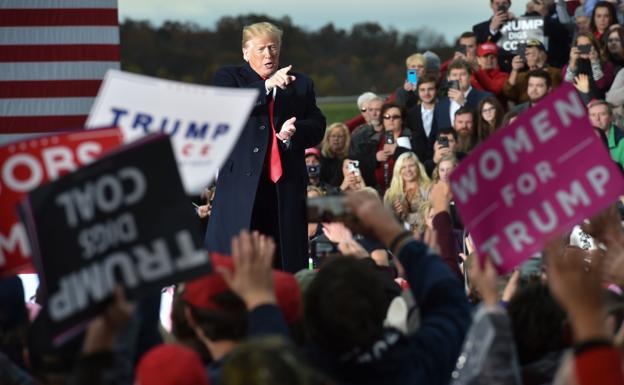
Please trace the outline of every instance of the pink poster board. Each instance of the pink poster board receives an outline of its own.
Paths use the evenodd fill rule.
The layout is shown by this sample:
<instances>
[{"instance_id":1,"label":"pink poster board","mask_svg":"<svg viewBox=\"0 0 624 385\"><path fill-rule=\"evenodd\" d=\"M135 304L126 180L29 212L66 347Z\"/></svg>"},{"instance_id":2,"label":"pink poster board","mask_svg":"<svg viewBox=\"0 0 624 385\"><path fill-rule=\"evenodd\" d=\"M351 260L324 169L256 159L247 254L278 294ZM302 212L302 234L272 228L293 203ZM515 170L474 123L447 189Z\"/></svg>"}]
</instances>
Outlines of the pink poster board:
<instances>
[{"instance_id":1,"label":"pink poster board","mask_svg":"<svg viewBox=\"0 0 624 385\"><path fill-rule=\"evenodd\" d=\"M546 241L554 235L570 229L584 219L606 207L624 193L624 181L621 173L611 158L606 147L590 125L584 104L571 84L565 83L553 93L517 118L514 123L498 131L467 156L453 172L450 181L455 203L479 253L490 257L500 272L507 272L543 248Z\"/></svg>"}]
</instances>

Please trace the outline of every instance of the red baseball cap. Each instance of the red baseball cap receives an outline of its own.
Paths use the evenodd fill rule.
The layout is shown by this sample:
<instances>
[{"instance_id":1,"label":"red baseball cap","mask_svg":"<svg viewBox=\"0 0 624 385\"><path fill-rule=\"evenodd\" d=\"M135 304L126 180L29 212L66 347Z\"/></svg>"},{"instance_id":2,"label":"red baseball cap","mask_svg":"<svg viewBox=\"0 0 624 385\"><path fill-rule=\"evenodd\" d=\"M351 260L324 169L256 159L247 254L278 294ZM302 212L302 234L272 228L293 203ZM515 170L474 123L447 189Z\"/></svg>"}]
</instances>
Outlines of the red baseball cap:
<instances>
[{"instance_id":1,"label":"red baseball cap","mask_svg":"<svg viewBox=\"0 0 624 385\"><path fill-rule=\"evenodd\" d=\"M162 344L155 347L142 356L137 367L136 374L136 385L209 385L209 383L204 365L201 360L199 355L192 349L176 344Z\"/></svg>"},{"instance_id":2,"label":"red baseball cap","mask_svg":"<svg viewBox=\"0 0 624 385\"><path fill-rule=\"evenodd\" d=\"M219 310L219 306L213 301L213 296L231 290L221 275L217 271L187 283L184 293L182 297L186 302L198 308L213 310ZM302 314L302 304L301 291L295 278L292 274L277 270L273 270L274 290L278 306L280 309L286 322L290 324L299 319ZM231 257L212 252L210 256L213 267L223 267L233 271L234 267Z\"/></svg>"},{"instance_id":3,"label":"red baseball cap","mask_svg":"<svg viewBox=\"0 0 624 385\"><path fill-rule=\"evenodd\" d=\"M307 148L305 151L305 157L309 156L310 155L315 155L320 161L320 157L321 155L320 150L314 147L310 147L312 148Z\"/></svg>"},{"instance_id":4,"label":"red baseball cap","mask_svg":"<svg viewBox=\"0 0 624 385\"><path fill-rule=\"evenodd\" d=\"M498 50L497 45L491 42L486 42L478 46L477 50L477 54L478 56L482 56L491 55L489 54L497 55L498 54Z\"/></svg>"}]
</instances>

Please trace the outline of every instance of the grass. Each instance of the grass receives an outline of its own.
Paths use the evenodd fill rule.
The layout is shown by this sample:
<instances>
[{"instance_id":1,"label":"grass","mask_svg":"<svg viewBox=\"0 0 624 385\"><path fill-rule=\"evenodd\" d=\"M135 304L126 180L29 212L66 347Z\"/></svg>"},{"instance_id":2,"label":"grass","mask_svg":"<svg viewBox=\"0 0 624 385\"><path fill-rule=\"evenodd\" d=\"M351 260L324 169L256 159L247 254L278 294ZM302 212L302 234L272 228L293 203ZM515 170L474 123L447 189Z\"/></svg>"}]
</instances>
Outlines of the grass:
<instances>
[{"instance_id":1,"label":"grass","mask_svg":"<svg viewBox=\"0 0 624 385\"><path fill-rule=\"evenodd\" d=\"M326 117L328 126L333 123L338 122L343 122L348 120L354 117L359 114L356 103L319 103L318 106Z\"/></svg>"}]
</instances>

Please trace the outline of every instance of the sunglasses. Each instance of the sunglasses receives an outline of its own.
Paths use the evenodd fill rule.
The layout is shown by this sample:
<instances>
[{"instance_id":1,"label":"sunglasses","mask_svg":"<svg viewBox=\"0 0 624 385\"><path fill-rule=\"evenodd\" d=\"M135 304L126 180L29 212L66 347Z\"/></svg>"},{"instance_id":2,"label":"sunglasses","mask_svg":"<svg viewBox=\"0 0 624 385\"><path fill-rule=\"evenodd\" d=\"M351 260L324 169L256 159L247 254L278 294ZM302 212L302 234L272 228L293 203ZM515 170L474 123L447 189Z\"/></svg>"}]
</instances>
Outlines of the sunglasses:
<instances>
[{"instance_id":1,"label":"sunglasses","mask_svg":"<svg viewBox=\"0 0 624 385\"><path fill-rule=\"evenodd\" d=\"M401 115L385 115L382 117L386 120L397 120L402 118Z\"/></svg>"}]
</instances>

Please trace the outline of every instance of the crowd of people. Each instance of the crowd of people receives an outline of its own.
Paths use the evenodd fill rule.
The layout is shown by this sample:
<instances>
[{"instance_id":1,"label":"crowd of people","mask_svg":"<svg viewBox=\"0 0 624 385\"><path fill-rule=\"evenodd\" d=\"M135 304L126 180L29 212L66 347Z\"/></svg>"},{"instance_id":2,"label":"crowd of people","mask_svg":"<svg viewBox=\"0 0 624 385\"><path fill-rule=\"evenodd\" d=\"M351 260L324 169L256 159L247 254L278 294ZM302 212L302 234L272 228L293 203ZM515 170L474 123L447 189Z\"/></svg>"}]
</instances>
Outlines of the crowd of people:
<instances>
[{"instance_id":1,"label":"crowd of people","mask_svg":"<svg viewBox=\"0 0 624 385\"><path fill-rule=\"evenodd\" d=\"M449 177L462 159L500 129L529 110L565 81L574 85L587 105L589 121L619 167L624 167L623 115L624 93L624 4L617 1L530 0L526 15L543 16L545 41L531 39L511 53L497 47L503 24L518 17L509 12L510 0L489 0L493 16L459 36L453 57L441 58L429 51L408 56L405 65L416 74L385 97L366 91L356 100L360 115L346 122L326 122L315 105L311 81L288 66L278 70L281 31L265 22L253 25L243 32L244 66L221 69L215 77L220 86L258 88L261 93L241 140L221 171L216 187L206 191L197 215L208 222L207 246L211 249L212 274L174 285L169 328L159 322L160 291L130 303L121 288L81 334L61 346L53 345L46 324L45 293L27 306L19 277L0 280L0 385L55 384L173 385L200 384L328 384L580 384L623 385L624 379L624 235L620 202L549 242L543 250L508 275L500 276L487 256L479 255L455 208ZM333 219L306 223L295 196L300 181L306 180L307 199L338 204L342 212ZM301 256L292 234L305 227L309 250ZM245 211L241 224L231 226L231 214ZM290 96L305 103L283 107ZM321 142L319 126L328 123ZM307 268L296 270L307 259Z\"/></svg>"}]
</instances>

